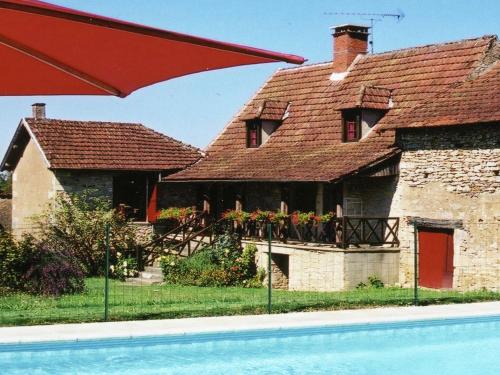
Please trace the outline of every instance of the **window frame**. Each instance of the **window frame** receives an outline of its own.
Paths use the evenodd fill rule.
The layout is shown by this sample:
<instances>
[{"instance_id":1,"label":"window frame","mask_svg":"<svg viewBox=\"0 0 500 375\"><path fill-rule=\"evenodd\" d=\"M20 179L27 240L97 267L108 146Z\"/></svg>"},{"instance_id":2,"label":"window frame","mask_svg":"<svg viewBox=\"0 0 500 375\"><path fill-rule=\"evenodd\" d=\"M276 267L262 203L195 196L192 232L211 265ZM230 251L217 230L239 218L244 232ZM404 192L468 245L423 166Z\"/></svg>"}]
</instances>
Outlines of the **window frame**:
<instances>
[{"instance_id":1,"label":"window frame","mask_svg":"<svg viewBox=\"0 0 500 375\"><path fill-rule=\"evenodd\" d=\"M348 110L342 110L342 118L343 134L342 136L343 142L347 143L354 142L358 142L361 138L361 110L357 109L352 109ZM349 133L347 127L349 122L353 121L356 122L355 123L355 131L356 133L354 138L348 138Z\"/></svg>"},{"instance_id":2,"label":"window frame","mask_svg":"<svg viewBox=\"0 0 500 375\"><path fill-rule=\"evenodd\" d=\"M258 148L261 146L262 142L262 122L259 120L249 120L247 121L246 122L246 144L247 148ZM251 140L251 134L252 130L256 132L256 145L252 145Z\"/></svg>"}]
</instances>

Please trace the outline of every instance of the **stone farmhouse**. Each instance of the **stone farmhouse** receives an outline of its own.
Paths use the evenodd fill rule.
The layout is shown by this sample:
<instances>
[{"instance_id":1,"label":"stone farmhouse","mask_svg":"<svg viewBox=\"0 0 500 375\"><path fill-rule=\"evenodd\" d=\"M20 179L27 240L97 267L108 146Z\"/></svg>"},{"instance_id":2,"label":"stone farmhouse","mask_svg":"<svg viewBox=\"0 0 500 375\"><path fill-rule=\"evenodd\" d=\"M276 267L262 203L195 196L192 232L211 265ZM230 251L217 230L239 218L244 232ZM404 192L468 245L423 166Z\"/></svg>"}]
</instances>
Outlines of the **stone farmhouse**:
<instances>
[{"instance_id":1,"label":"stone farmhouse","mask_svg":"<svg viewBox=\"0 0 500 375\"><path fill-rule=\"evenodd\" d=\"M330 222L299 229L290 222L285 230L274 233L273 259L274 279L280 286L296 290L338 290L352 288L374 274L389 284L412 285L415 266L414 251L418 245L419 284L425 288L500 289L500 133L499 70L500 48L496 35L367 55L368 27L345 25L334 28L334 59L330 62L277 70L207 148L205 157L187 168L163 178L158 195L159 208L174 205L195 206L218 217L227 210L271 210L286 213L311 211L318 215L332 213ZM261 264L267 263L266 244L257 238L263 229L242 228L247 240L258 244Z\"/></svg>"},{"instance_id":2,"label":"stone farmhouse","mask_svg":"<svg viewBox=\"0 0 500 375\"><path fill-rule=\"evenodd\" d=\"M58 120L45 118L45 104L33 104L33 117L21 120L0 167L0 170L12 171L12 233L17 236L32 230L32 217L41 213L54 198L58 192L78 192L89 190L107 199L135 222L146 222L152 217L156 218L156 198L158 181L167 175L180 170L194 163L202 156L197 149L154 131L140 124L103 122Z\"/></svg>"},{"instance_id":3,"label":"stone farmhouse","mask_svg":"<svg viewBox=\"0 0 500 375\"><path fill-rule=\"evenodd\" d=\"M468 290L481 289L500 290L500 46L496 35L367 55L368 27L345 24L333 29L334 54L331 62L277 70L203 152L137 124L46 119L44 104L33 105L33 117L22 119L0 167L13 172L12 231L17 236L31 229L31 217L41 212L59 192L76 192L91 188L149 231L157 221L159 210L170 207L196 207L188 235L183 231L181 244L191 245L191 236L206 232L224 213L263 210L275 211L284 217L273 224L273 286L295 290L350 290L375 275L388 285L413 286L416 269L420 287ZM233 224L246 242L258 245L258 262L262 267L268 263L265 222L254 219Z\"/></svg>"}]
</instances>

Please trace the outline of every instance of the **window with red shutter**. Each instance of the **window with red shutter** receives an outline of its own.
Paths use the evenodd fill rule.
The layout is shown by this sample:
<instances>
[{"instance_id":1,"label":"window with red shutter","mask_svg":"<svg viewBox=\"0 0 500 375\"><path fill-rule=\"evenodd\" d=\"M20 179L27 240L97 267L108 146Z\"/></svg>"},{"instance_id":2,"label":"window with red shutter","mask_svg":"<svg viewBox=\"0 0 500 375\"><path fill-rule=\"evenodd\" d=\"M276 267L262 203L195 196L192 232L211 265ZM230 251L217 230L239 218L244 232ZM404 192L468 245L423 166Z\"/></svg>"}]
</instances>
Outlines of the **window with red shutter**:
<instances>
[{"instance_id":1,"label":"window with red shutter","mask_svg":"<svg viewBox=\"0 0 500 375\"><path fill-rule=\"evenodd\" d=\"M343 120L343 142L354 142L358 141L361 137L361 122L360 124L361 115L359 110L346 110L342 112Z\"/></svg>"},{"instance_id":2,"label":"window with red shutter","mask_svg":"<svg viewBox=\"0 0 500 375\"><path fill-rule=\"evenodd\" d=\"M262 140L261 129L261 122L256 120L254 121L248 121L246 125L247 127L247 147L250 148L258 148L261 144Z\"/></svg>"}]
</instances>

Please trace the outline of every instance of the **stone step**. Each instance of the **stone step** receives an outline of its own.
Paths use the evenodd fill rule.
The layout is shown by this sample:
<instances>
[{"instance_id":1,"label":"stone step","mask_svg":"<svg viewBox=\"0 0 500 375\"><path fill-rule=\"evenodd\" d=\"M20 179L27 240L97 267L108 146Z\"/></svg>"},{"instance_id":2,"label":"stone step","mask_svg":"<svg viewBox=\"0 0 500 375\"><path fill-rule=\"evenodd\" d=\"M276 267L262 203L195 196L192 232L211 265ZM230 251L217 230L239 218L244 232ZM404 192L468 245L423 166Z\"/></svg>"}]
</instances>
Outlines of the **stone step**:
<instances>
[{"instance_id":1,"label":"stone step","mask_svg":"<svg viewBox=\"0 0 500 375\"><path fill-rule=\"evenodd\" d=\"M140 274L139 278L148 279L154 279L163 280L163 277L160 272L160 274L143 271L144 272L140 272Z\"/></svg>"},{"instance_id":2,"label":"stone step","mask_svg":"<svg viewBox=\"0 0 500 375\"><path fill-rule=\"evenodd\" d=\"M162 271L160 267L152 266L148 266L144 267L144 272L146 272L152 274L157 275L161 277L163 276L162 273Z\"/></svg>"}]
</instances>

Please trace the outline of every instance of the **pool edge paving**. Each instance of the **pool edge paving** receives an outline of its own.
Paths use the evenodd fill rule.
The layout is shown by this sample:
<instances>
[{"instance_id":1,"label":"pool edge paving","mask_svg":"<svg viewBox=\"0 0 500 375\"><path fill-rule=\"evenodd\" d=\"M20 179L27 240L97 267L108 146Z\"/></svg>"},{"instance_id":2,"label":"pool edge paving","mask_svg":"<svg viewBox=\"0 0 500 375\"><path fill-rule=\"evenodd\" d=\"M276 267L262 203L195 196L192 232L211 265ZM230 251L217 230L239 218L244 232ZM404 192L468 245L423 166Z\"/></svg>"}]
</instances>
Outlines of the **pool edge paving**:
<instances>
[{"instance_id":1,"label":"pool edge paving","mask_svg":"<svg viewBox=\"0 0 500 375\"><path fill-rule=\"evenodd\" d=\"M122 339L149 336L153 336L227 333L239 331L274 330L299 328L330 327L363 324L376 324L446 319L461 318L468 318L500 315L500 302L482 302L480 303L381 308L350 310L345 310L264 315L227 316L219 317L174 319L162 320L128 321L97 323L63 324L39 326L8 327L0 328L0 344L40 343L45 342L111 339Z\"/></svg>"}]
</instances>

